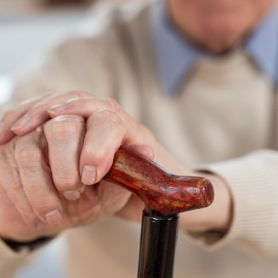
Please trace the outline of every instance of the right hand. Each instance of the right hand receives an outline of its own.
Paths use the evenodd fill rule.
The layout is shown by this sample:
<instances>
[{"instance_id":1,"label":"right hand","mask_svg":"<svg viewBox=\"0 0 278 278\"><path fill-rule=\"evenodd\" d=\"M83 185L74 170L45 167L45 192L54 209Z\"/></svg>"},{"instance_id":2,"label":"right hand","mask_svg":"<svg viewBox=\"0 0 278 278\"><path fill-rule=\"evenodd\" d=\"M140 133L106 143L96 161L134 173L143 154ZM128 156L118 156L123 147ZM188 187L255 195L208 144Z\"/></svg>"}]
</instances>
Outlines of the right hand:
<instances>
[{"instance_id":1,"label":"right hand","mask_svg":"<svg viewBox=\"0 0 278 278\"><path fill-rule=\"evenodd\" d=\"M12 109L6 111L0 120L0 144L4 144L8 142L17 135L23 135L33 131L36 127L40 126L51 118L47 112L47 110L52 106L58 104L61 102L67 101L75 99L81 99L89 97L92 97L92 95L85 91L81 90L73 90L68 92L59 94L49 93L39 96L34 98L28 99L20 103Z\"/></svg>"}]
</instances>

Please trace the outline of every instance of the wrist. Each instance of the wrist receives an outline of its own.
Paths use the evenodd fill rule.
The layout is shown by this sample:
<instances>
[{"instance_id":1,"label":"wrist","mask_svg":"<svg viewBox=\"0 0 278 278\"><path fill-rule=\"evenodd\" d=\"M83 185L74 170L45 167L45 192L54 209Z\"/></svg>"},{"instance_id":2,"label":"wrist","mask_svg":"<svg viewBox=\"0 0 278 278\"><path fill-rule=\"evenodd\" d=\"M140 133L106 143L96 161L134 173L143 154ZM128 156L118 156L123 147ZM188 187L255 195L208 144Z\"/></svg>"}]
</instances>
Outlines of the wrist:
<instances>
[{"instance_id":1,"label":"wrist","mask_svg":"<svg viewBox=\"0 0 278 278\"><path fill-rule=\"evenodd\" d=\"M210 180L213 186L214 190L214 201L209 207L202 209L191 211L185 212L180 215L180 228L185 231L192 233L198 233L210 231L221 231L221 233L228 231L232 221L232 196L228 186L226 182L218 176L211 173L205 172L195 172L196 175L205 177Z\"/></svg>"}]
</instances>

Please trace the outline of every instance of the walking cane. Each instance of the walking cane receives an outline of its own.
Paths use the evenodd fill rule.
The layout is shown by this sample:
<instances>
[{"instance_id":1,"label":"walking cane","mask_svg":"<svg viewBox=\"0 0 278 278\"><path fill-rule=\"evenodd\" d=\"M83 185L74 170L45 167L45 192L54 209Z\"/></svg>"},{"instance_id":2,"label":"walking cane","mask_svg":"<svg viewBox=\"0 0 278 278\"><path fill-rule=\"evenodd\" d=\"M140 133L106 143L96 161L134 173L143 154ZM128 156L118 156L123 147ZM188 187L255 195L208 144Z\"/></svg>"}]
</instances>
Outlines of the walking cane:
<instances>
[{"instance_id":1,"label":"walking cane","mask_svg":"<svg viewBox=\"0 0 278 278\"><path fill-rule=\"evenodd\" d=\"M124 147L120 147L115 155L113 164L110 170L105 177L106 180L119 185L127 189L139 197L145 204L142 221L140 247L138 271L138 278L173 278L174 259L178 227L178 223L179 213L190 210L202 208L210 205L213 200L213 188L210 182L206 178L191 176L180 176L172 175L150 160Z\"/></svg>"}]
</instances>

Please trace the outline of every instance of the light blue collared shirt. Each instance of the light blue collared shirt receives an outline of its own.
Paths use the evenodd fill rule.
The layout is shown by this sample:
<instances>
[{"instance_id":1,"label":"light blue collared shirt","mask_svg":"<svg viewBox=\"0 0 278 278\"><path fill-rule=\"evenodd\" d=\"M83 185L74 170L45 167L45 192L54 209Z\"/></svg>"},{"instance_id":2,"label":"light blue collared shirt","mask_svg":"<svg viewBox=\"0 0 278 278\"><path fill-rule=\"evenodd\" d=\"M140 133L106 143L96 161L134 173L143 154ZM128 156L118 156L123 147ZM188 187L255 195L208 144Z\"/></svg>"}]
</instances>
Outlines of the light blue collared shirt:
<instances>
[{"instance_id":1,"label":"light blue collared shirt","mask_svg":"<svg viewBox=\"0 0 278 278\"><path fill-rule=\"evenodd\" d=\"M168 18L165 8L165 3L159 2L154 8L153 18L154 22L155 47L159 74L162 83L162 87L167 94L173 94L178 87L186 78L192 68L200 57L206 54L192 44L172 26ZM278 24L276 14L271 10L266 16L258 25L243 44L242 46L247 52L257 67L270 81L274 86L278 84Z\"/></svg>"}]
</instances>

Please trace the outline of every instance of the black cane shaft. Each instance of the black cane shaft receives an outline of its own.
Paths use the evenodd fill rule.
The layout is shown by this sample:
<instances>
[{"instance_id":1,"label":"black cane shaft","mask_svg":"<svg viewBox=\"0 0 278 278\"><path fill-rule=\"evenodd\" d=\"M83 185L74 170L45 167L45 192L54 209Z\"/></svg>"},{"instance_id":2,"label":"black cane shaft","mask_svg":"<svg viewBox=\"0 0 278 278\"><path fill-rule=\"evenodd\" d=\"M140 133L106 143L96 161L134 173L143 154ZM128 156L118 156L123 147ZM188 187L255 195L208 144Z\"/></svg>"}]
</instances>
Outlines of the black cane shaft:
<instances>
[{"instance_id":1,"label":"black cane shaft","mask_svg":"<svg viewBox=\"0 0 278 278\"><path fill-rule=\"evenodd\" d=\"M147 159L141 155L125 147L121 146L115 154L113 164L109 171L103 179L119 185L127 189L139 197L145 205L142 222L138 274L138 278L172 278L173 274L175 251L178 226L178 214L187 211L195 209L203 208L210 205L213 200L213 188L211 183L205 178L193 176L178 176L171 174L152 161Z\"/></svg>"},{"instance_id":2,"label":"black cane shaft","mask_svg":"<svg viewBox=\"0 0 278 278\"><path fill-rule=\"evenodd\" d=\"M179 217L178 214L171 216L164 216L160 215L154 211L151 211L148 215L144 210L142 220L141 235L139 259L138 274L138 278L172 278L173 276L174 263L176 242L177 238L178 225L178 221Z\"/></svg>"}]
</instances>

